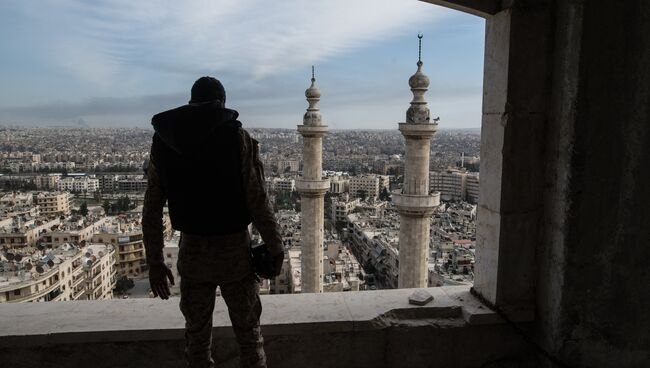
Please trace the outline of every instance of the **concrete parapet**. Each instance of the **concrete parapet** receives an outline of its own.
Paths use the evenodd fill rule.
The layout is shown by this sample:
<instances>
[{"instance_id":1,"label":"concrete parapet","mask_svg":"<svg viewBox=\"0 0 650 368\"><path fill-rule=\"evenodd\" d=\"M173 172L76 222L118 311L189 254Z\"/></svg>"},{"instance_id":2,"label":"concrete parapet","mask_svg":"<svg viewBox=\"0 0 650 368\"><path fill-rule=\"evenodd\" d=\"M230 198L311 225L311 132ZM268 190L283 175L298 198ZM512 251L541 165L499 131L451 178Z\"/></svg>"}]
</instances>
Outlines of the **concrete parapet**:
<instances>
[{"instance_id":1,"label":"concrete parapet","mask_svg":"<svg viewBox=\"0 0 650 368\"><path fill-rule=\"evenodd\" d=\"M425 306L413 306L408 303L408 297L414 290L410 289L261 296L264 311L261 320L269 367L371 367L375 368L429 366L433 361L444 366L475 367L502 357L530 356L528 345L508 325L470 294L468 287L425 288L435 299ZM0 354L3 358L3 366L18 368L29 367L79 367L90 365L95 368L114 367L167 368L183 366L183 344L184 320L178 308L178 298L166 300L148 299L11 304L0 305ZM217 298L213 315L213 355L218 367L238 366L238 350L223 298ZM462 349L463 354L439 354L442 350Z\"/></svg>"}]
</instances>

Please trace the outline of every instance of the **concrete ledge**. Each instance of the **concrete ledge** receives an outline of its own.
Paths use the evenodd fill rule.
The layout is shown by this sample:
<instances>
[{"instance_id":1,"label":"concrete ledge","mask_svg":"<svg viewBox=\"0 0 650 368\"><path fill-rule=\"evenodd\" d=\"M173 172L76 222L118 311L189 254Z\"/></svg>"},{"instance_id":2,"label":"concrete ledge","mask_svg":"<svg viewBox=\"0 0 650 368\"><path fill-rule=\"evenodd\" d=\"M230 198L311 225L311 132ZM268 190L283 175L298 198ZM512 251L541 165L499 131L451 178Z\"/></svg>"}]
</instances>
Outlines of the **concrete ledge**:
<instances>
[{"instance_id":1,"label":"concrete ledge","mask_svg":"<svg viewBox=\"0 0 650 368\"><path fill-rule=\"evenodd\" d=\"M408 297L414 289L405 289L315 294L271 295L262 296L263 309L262 321L264 336L281 335L295 335L376 330L416 322L427 323L437 320L446 320L458 325L469 324L498 323L500 319L470 294L468 286L427 288L434 297L434 301L423 307L408 305ZM78 343L171 340L183 339L184 321L178 306L179 298L169 300L145 299L35 303L10 303L0 305L0 347L25 346ZM232 334L226 306L222 298L217 298L214 314L214 338L231 338Z\"/></svg>"},{"instance_id":2,"label":"concrete ledge","mask_svg":"<svg viewBox=\"0 0 650 368\"><path fill-rule=\"evenodd\" d=\"M264 345L270 367L283 368L308 366L314 368L349 367L363 368L424 367L438 366L471 367L483 366L487 362L509 362L517 366L524 366L534 360L534 354L521 336L475 299L467 286L426 289L435 297L434 301L423 307L409 305L407 299L413 289L406 289L316 294L262 296ZM15 368L44 368L81 367L90 364L95 368L133 367L144 368L174 368L183 366L184 322L176 299L166 301L147 299L8 304L0 304L0 355L5 366ZM233 336L223 299L218 297L214 313L214 334L212 352L217 368L239 367L238 346ZM521 324L522 328L530 330L531 324Z\"/></svg>"}]
</instances>

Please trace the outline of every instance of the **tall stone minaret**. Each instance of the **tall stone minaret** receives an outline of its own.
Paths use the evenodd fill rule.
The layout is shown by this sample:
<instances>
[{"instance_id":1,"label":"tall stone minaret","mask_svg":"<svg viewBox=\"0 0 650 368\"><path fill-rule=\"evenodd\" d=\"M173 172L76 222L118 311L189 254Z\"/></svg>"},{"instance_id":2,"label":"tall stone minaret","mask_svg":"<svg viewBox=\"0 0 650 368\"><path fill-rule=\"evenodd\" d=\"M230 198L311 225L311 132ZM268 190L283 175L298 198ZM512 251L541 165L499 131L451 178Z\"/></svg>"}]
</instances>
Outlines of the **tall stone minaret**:
<instances>
[{"instance_id":1,"label":"tall stone minaret","mask_svg":"<svg viewBox=\"0 0 650 368\"><path fill-rule=\"evenodd\" d=\"M417 72L408 80L414 97L406 114L406 123L399 123L399 129L406 140L405 168L404 181L401 193L393 193L393 201L400 216L399 251L399 288L407 288L428 287L428 266L430 235L430 218L434 209L439 203L439 197L429 196L429 176L430 140L437 130L437 118L430 122L430 111L424 98L424 94L429 86L429 79L422 71L422 61L419 55ZM421 44L422 34L418 35L421 55Z\"/></svg>"},{"instance_id":2,"label":"tall stone minaret","mask_svg":"<svg viewBox=\"0 0 650 368\"><path fill-rule=\"evenodd\" d=\"M312 65L311 85L305 92L309 105L303 119L303 125L298 125L298 131L303 137L304 144L303 149L303 163L302 176L296 183L296 188L301 196L301 263L302 267L301 274L302 281L301 292L306 293L318 293L323 292L323 241L324 211L324 194L329 188L329 179L322 179L322 139L327 131L327 126L322 125L322 119L318 105L321 93L315 84L314 70Z\"/></svg>"}]
</instances>

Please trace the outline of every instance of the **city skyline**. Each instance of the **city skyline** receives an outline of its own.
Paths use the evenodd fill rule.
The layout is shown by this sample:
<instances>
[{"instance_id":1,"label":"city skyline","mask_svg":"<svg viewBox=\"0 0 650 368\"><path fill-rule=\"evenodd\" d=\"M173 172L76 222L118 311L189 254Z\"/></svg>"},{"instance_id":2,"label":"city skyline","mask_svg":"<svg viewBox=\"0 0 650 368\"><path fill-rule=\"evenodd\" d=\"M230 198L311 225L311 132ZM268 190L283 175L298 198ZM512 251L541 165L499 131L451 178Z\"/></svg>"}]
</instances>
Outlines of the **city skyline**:
<instances>
[{"instance_id":1,"label":"city skyline","mask_svg":"<svg viewBox=\"0 0 650 368\"><path fill-rule=\"evenodd\" d=\"M189 98L189 88L195 79L204 74L213 75L222 80L228 92L228 106L239 111L245 127L293 128L300 123L305 106L303 95L309 81L311 64L316 65L316 79L323 92L322 109L327 112L325 123L332 129L394 129L396 123L403 120L410 96L406 79L415 72L417 57L417 32L424 32L423 54L424 68L432 80L428 97L433 115L441 117L441 128L478 128L480 123L483 62L484 20L415 1L406 5L387 1L373 2L373 13L368 13L368 1L350 3L334 1L323 4L299 4L294 1L271 8L255 6L252 2L221 2L202 5L195 3L164 10L136 4L125 5L110 1L94 5L66 1L45 3L36 13L26 4L0 4L4 31L0 37L0 48L6 57L0 64L0 76L5 82L0 92L0 125L60 125L102 127L148 127L151 115L186 103ZM202 47L206 43L213 43L219 47Z\"/></svg>"}]
</instances>

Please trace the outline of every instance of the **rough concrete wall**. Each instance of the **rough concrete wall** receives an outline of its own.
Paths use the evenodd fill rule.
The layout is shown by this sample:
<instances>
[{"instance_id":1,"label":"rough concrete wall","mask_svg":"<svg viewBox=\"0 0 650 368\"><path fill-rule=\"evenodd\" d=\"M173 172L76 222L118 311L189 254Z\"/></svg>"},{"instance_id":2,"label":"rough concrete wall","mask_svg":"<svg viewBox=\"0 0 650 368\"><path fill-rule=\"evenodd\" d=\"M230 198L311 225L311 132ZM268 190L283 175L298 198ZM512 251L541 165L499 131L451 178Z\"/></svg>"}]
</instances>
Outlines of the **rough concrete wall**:
<instances>
[{"instance_id":1,"label":"rough concrete wall","mask_svg":"<svg viewBox=\"0 0 650 368\"><path fill-rule=\"evenodd\" d=\"M545 152L545 131L548 115L548 100L551 77L550 57L553 31L549 26L552 19L551 7L548 0L522 0L491 18L487 22L481 150L481 185L479 197L475 280L474 288L489 301L503 308L515 319L516 310L531 310L535 300L536 258L535 250L541 245Z\"/></svg>"},{"instance_id":2,"label":"rough concrete wall","mask_svg":"<svg viewBox=\"0 0 650 368\"><path fill-rule=\"evenodd\" d=\"M265 337L265 347L269 367L282 368L304 367L317 368L345 367L372 368L435 367L534 367L536 362L527 345L506 325L464 326L454 319L443 319L435 321L423 320L406 325L399 325L381 330L346 333L330 333L299 335L282 335ZM22 348L0 348L3 367L22 368L34 367L47 368L82 367L105 368L124 367L153 368L184 367L183 354L183 340L149 341L112 343L72 344ZM239 368L238 348L233 338L216 338L213 342L213 355L217 368Z\"/></svg>"},{"instance_id":3,"label":"rough concrete wall","mask_svg":"<svg viewBox=\"0 0 650 368\"><path fill-rule=\"evenodd\" d=\"M536 319L539 343L547 350L556 352L562 344L559 328L561 324L560 315L566 258L565 254L568 199L568 190L570 175L570 165L573 140L579 69L582 23L582 2L567 2L558 6L556 10L556 25L548 25L556 29L554 43L553 64L552 93L546 134L547 138L545 154L547 159L544 210L544 244L537 249L538 281L536 287Z\"/></svg>"},{"instance_id":4,"label":"rough concrete wall","mask_svg":"<svg viewBox=\"0 0 650 368\"><path fill-rule=\"evenodd\" d=\"M650 226L647 206L650 202L650 169L650 2L645 0L613 1L592 0L584 1L558 2L555 73L553 91L555 99L553 129L548 150L552 164L546 203L546 235L544 248L540 250L541 271L538 286L538 318L540 339L549 350L572 366L642 366L650 363L650 278L647 262L650 257Z\"/></svg>"}]
</instances>

